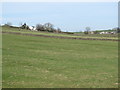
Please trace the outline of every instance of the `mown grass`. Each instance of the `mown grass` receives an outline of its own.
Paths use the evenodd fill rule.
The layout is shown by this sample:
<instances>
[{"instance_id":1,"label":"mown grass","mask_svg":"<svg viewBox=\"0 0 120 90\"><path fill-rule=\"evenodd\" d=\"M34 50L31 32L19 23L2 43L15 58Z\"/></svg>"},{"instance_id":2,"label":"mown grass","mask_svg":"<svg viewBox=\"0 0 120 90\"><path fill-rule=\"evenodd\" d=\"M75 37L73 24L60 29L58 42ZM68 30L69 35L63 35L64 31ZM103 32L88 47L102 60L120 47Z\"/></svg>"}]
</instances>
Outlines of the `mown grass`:
<instances>
[{"instance_id":1,"label":"mown grass","mask_svg":"<svg viewBox=\"0 0 120 90\"><path fill-rule=\"evenodd\" d=\"M39 37L27 36L7 34L3 34L3 48L2 46L3 54L2 62L3 64L3 73L2 71L3 79L3 88L114 88L118 87L118 42L106 41L77 40L65 39L49 38Z\"/></svg>"}]
</instances>

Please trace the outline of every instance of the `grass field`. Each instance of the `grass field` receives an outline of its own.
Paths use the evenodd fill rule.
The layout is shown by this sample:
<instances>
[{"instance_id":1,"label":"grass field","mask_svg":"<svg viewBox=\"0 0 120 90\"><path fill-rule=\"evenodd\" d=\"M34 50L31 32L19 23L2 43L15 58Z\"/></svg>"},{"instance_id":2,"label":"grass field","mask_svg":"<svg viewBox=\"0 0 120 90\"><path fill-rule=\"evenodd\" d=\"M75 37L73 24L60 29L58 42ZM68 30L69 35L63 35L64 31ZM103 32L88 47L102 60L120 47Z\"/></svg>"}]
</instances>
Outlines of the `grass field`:
<instances>
[{"instance_id":1,"label":"grass field","mask_svg":"<svg viewBox=\"0 0 120 90\"><path fill-rule=\"evenodd\" d=\"M5 27L3 27L3 31L6 32L15 32L23 34L30 34L41 35L45 35L49 36L47 35L51 36L55 36L68 37L82 38L87 38L100 39L109 39L118 40L118 36L116 33L115 35L113 34L114 35L110 34L104 34L106 35L102 34L87 34L89 35L82 34L78 35L80 34L75 35L77 34L68 34L54 33L44 32L36 31L32 31L21 29L20 31L20 29Z\"/></svg>"},{"instance_id":2,"label":"grass field","mask_svg":"<svg viewBox=\"0 0 120 90\"><path fill-rule=\"evenodd\" d=\"M3 34L3 48L2 46L3 54L2 63L3 69L2 73L3 77L3 88L117 88L118 86L118 42L109 41L85 40L60 39L56 38L35 37L31 36L26 36L10 34Z\"/></svg>"}]
</instances>

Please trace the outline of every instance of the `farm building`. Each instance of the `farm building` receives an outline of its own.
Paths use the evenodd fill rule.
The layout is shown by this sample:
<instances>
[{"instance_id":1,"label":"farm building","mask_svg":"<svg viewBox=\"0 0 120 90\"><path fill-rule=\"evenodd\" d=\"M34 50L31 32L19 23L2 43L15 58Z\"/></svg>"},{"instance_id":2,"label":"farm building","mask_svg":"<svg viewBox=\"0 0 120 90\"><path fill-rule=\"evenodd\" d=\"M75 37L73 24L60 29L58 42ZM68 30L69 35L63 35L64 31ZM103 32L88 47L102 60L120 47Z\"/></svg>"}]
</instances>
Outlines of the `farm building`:
<instances>
[{"instance_id":1,"label":"farm building","mask_svg":"<svg viewBox=\"0 0 120 90\"><path fill-rule=\"evenodd\" d=\"M114 32L103 32L105 31L98 33L100 34L116 34L116 32L112 31Z\"/></svg>"},{"instance_id":2,"label":"farm building","mask_svg":"<svg viewBox=\"0 0 120 90\"><path fill-rule=\"evenodd\" d=\"M38 31L35 29L37 28L33 26L29 26L29 30L34 31Z\"/></svg>"}]
</instances>

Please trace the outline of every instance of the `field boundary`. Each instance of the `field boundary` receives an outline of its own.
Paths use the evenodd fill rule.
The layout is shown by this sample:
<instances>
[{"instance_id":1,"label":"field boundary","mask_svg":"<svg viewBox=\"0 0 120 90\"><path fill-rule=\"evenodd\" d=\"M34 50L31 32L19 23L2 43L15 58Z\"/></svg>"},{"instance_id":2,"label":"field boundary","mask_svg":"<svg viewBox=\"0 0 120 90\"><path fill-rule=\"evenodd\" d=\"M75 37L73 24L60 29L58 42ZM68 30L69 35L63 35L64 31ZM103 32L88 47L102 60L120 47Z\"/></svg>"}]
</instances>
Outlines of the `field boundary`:
<instances>
[{"instance_id":1,"label":"field boundary","mask_svg":"<svg viewBox=\"0 0 120 90\"><path fill-rule=\"evenodd\" d=\"M82 37L84 38L75 37L71 37L59 36L55 36L45 35L31 34L26 33L12 32L8 32L2 31L3 34L6 34L4 33L9 34L13 34L20 35L33 36L42 37L55 38L68 39L72 39L85 40L98 40L111 41L120 41L119 39L107 39L93 38L86 38Z\"/></svg>"}]
</instances>

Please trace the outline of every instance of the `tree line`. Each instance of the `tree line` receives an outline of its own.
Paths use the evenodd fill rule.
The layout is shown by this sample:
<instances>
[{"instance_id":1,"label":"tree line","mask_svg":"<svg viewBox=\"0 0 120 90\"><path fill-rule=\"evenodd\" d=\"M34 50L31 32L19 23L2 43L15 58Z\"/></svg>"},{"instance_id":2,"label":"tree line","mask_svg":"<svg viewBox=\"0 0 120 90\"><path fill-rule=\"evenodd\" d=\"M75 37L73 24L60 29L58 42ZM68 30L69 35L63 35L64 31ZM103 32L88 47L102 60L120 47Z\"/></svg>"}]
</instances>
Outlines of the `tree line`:
<instances>
[{"instance_id":1,"label":"tree line","mask_svg":"<svg viewBox=\"0 0 120 90\"><path fill-rule=\"evenodd\" d=\"M54 25L48 22L49 23L41 24L36 24L36 28L35 26L31 26L34 28L38 31L52 32L63 33L74 34L70 32L62 32L60 28L56 28L58 29L54 28ZM22 24L18 27L21 29L25 29L30 30L29 26L25 23L23 24ZM85 34L90 34L91 32L91 28L90 27L86 27L84 33ZM120 33L120 28L118 27L114 28L109 30L111 31L112 30L117 32L115 33ZM8 26L12 27L12 23L11 22L7 22L4 26ZM93 34L98 34L99 32L99 30L93 31L95 33Z\"/></svg>"},{"instance_id":2,"label":"tree line","mask_svg":"<svg viewBox=\"0 0 120 90\"><path fill-rule=\"evenodd\" d=\"M43 24L37 24L36 27L34 26L31 27L36 28L37 31L43 31L52 32L56 32L60 33L61 31L61 29L59 28L55 29L53 24L49 23L44 23L46 24L41 25ZM25 22L21 27L20 25L21 29L29 29L29 27Z\"/></svg>"}]
</instances>

